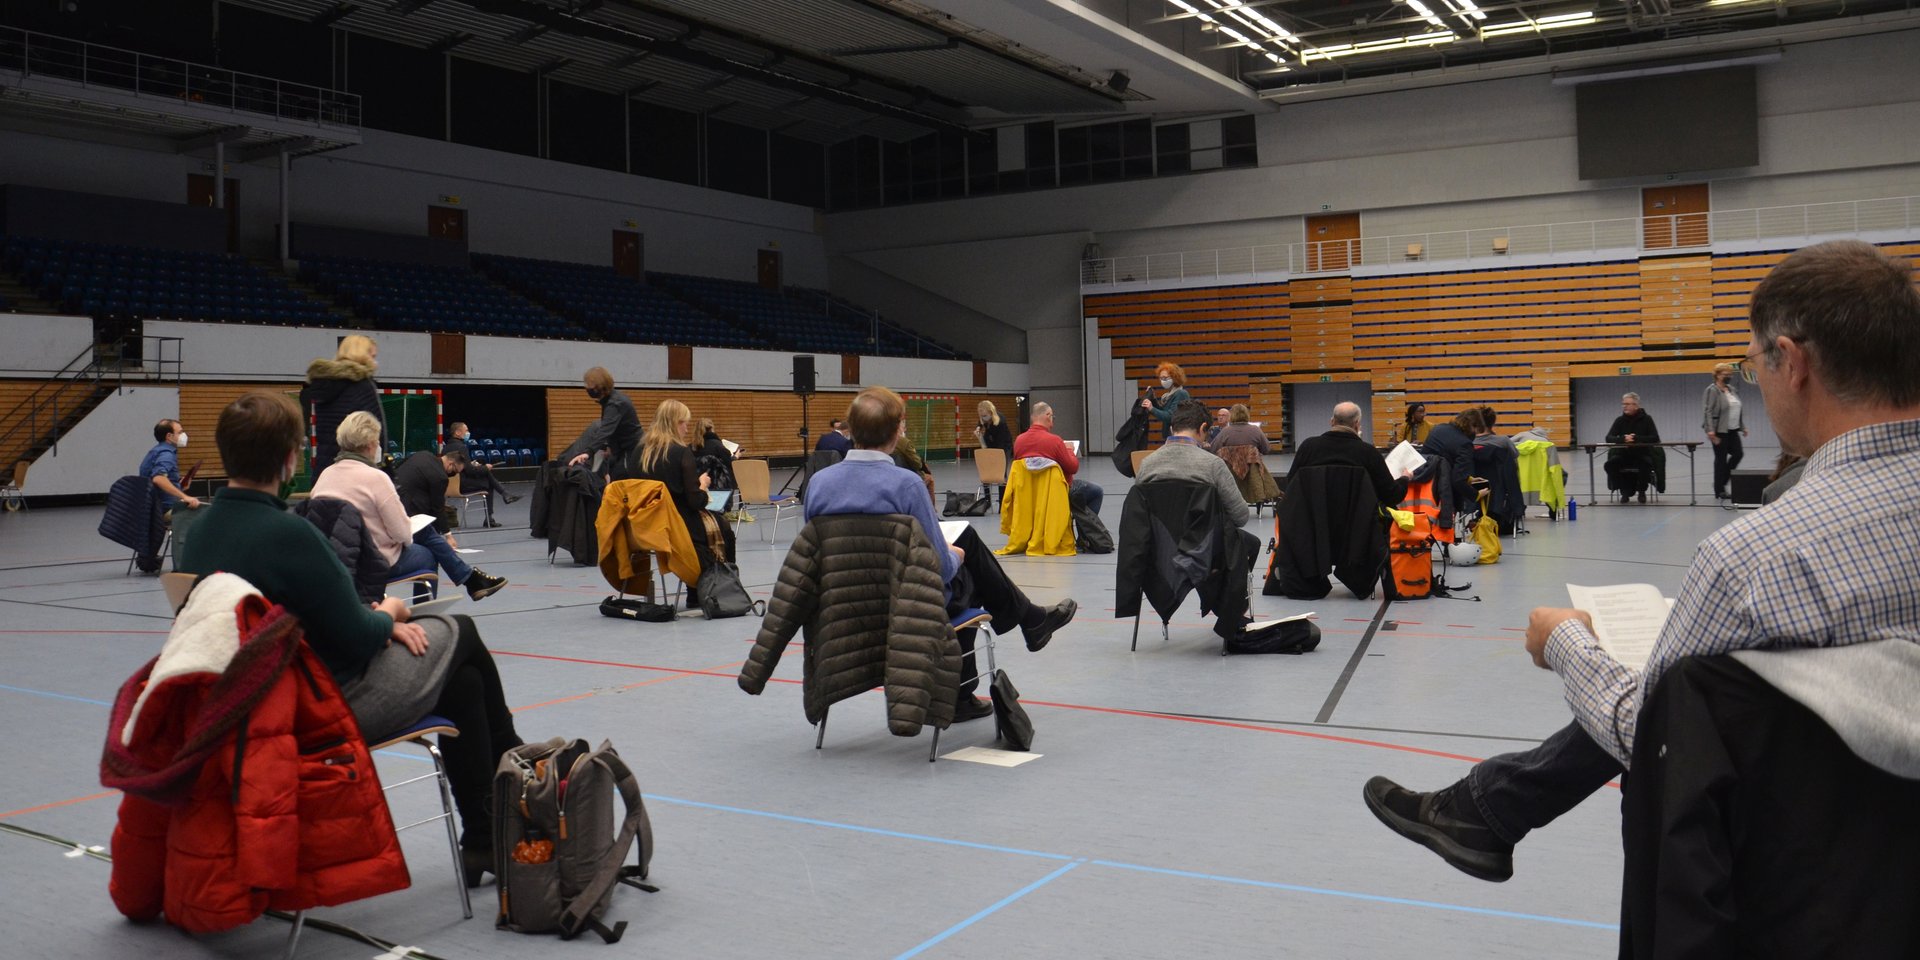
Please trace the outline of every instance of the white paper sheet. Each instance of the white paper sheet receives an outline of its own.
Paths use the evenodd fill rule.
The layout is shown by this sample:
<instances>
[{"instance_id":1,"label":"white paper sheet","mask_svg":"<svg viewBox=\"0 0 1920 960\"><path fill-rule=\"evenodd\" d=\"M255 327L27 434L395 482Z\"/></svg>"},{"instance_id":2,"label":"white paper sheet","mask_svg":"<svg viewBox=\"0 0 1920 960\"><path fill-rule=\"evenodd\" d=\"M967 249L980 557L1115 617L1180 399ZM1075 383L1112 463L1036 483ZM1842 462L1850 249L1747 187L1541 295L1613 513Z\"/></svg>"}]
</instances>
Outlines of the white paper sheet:
<instances>
[{"instance_id":1,"label":"white paper sheet","mask_svg":"<svg viewBox=\"0 0 1920 960\"><path fill-rule=\"evenodd\" d=\"M941 534L948 544L952 545L957 539L970 525L965 521L959 520L949 520L939 522Z\"/></svg>"},{"instance_id":2,"label":"white paper sheet","mask_svg":"<svg viewBox=\"0 0 1920 960\"><path fill-rule=\"evenodd\" d=\"M1410 442L1402 440L1385 456L1386 464L1393 476L1397 478L1422 468L1425 464L1425 457L1418 452Z\"/></svg>"},{"instance_id":3,"label":"white paper sheet","mask_svg":"<svg viewBox=\"0 0 1920 960\"><path fill-rule=\"evenodd\" d=\"M417 514L409 516L410 533L416 534L427 527L436 522L437 518L431 515Z\"/></svg>"},{"instance_id":4,"label":"white paper sheet","mask_svg":"<svg viewBox=\"0 0 1920 960\"><path fill-rule=\"evenodd\" d=\"M1670 603L1655 586L1644 584L1630 584L1593 587L1567 584L1572 606L1589 614L1593 620L1595 633L1603 649L1618 662L1636 671L1644 669L1671 608Z\"/></svg>"},{"instance_id":5,"label":"white paper sheet","mask_svg":"<svg viewBox=\"0 0 1920 960\"><path fill-rule=\"evenodd\" d=\"M981 763L1005 767L1015 767L1044 756L1039 753L1008 751L984 747L970 746L942 755L942 759Z\"/></svg>"},{"instance_id":6,"label":"white paper sheet","mask_svg":"<svg viewBox=\"0 0 1920 960\"><path fill-rule=\"evenodd\" d=\"M1275 626L1283 623L1308 619L1313 617L1316 613L1310 612L1272 620L1252 622L1247 625L1245 630L1251 632Z\"/></svg>"},{"instance_id":7,"label":"white paper sheet","mask_svg":"<svg viewBox=\"0 0 1920 960\"><path fill-rule=\"evenodd\" d=\"M720 441L730 456L736 456L741 448L740 444L734 442L730 440L723 439Z\"/></svg>"},{"instance_id":8,"label":"white paper sheet","mask_svg":"<svg viewBox=\"0 0 1920 960\"><path fill-rule=\"evenodd\" d=\"M457 548L455 552L459 554L477 554L483 552L481 549L473 548Z\"/></svg>"},{"instance_id":9,"label":"white paper sheet","mask_svg":"<svg viewBox=\"0 0 1920 960\"><path fill-rule=\"evenodd\" d=\"M1068 450L1077 457L1079 456L1081 444L1080 440L1065 440L1064 443Z\"/></svg>"}]
</instances>

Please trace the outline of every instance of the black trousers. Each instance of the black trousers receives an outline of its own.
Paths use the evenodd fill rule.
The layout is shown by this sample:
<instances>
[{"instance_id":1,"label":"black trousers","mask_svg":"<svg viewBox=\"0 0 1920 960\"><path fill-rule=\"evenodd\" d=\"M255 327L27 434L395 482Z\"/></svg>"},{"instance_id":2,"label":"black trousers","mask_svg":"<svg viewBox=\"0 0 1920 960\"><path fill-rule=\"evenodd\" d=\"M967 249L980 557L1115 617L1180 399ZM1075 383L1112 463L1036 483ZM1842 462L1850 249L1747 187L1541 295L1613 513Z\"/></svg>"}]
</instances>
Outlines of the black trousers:
<instances>
[{"instance_id":1,"label":"black trousers","mask_svg":"<svg viewBox=\"0 0 1920 960\"><path fill-rule=\"evenodd\" d=\"M489 788L500 758L510 748L521 745L494 661L469 616L455 616L458 634L449 675L433 713L449 720L460 730L460 736L438 738L462 826L461 843L464 848L487 849L493 841Z\"/></svg>"},{"instance_id":2,"label":"black trousers","mask_svg":"<svg viewBox=\"0 0 1920 960\"><path fill-rule=\"evenodd\" d=\"M1731 475L1743 458L1743 450L1740 433L1736 431L1715 434L1719 441L1712 446L1713 464L1713 490L1716 497L1727 493Z\"/></svg>"},{"instance_id":3,"label":"black trousers","mask_svg":"<svg viewBox=\"0 0 1920 960\"><path fill-rule=\"evenodd\" d=\"M1465 780L1474 803L1495 834L1507 842L1518 844L1530 830L1548 824L1623 773L1622 763L1601 747L1575 720L1532 749L1485 759L1471 768Z\"/></svg>"},{"instance_id":4,"label":"black trousers","mask_svg":"<svg viewBox=\"0 0 1920 960\"><path fill-rule=\"evenodd\" d=\"M476 462L470 462L461 472L463 491L480 490L485 493L486 518L493 519L495 499L496 494L504 496L506 492L486 465Z\"/></svg>"},{"instance_id":5,"label":"black trousers","mask_svg":"<svg viewBox=\"0 0 1920 960\"><path fill-rule=\"evenodd\" d=\"M966 554L959 569L949 585L950 596L948 610L950 618L969 608L977 607L986 609L992 617L992 627L997 635L1038 620L1040 611L1007 576L990 549L970 526L953 542ZM959 636L963 655L960 694L962 698L973 696L978 687L978 668L973 655L976 630L965 630Z\"/></svg>"}]
</instances>

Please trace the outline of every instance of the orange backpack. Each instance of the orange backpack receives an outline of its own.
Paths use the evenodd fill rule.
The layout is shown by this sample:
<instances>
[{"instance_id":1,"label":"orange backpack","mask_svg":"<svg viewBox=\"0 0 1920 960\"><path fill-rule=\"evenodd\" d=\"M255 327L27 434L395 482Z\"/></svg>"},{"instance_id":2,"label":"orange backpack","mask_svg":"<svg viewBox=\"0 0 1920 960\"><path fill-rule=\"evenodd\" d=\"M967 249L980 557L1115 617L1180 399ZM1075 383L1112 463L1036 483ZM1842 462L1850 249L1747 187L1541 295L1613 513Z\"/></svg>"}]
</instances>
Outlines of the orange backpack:
<instances>
[{"instance_id":1,"label":"orange backpack","mask_svg":"<svg viewBox=\"0 0 1920 960\"><path fill-rule=\"evenodd\" d=\"M1435 541L1429 519L1424 513L1415 512L1413 530L1404 530L1397 524L1389 523L1388 562L1383 575L1383 587L1387 600L1410 600L1425 599L1433 594L1432 552Z\"/></svg>"}]
</instances>

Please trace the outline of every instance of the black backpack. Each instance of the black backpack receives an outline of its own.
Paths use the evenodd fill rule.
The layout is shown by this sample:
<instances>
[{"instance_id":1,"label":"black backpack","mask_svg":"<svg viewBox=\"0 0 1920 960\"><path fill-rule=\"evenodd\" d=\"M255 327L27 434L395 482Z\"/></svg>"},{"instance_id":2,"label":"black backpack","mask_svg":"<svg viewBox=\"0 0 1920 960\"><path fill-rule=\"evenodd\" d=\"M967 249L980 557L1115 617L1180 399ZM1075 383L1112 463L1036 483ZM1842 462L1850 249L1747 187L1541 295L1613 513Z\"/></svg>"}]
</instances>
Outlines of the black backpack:
<instances>
[{"instance_id":1,"label":"black backpack","mask_svg":"<svg viewBox=\"0 0 1920 960\"><path fill-rule=\"evenodd\" d=\"M1019 702L1019 695L1004 669L996 671L989 688L996 721L997 732L1011 750L1025 752L1030 750L1034 731L1029 717Z\"/></svg>"},{"instance_id":2,"label":"black backpack","mask_svg":"<svg viewBox=\"0 0 1920 960\"><path fill-rule=\"evenodd\" d=\"M723 561L710 563L702 572L696 586L700 606L707 619L735 618L752 613L763 615L765 605L751 599L741 580L737 566Z\"/></svg>"},{"instance_id":3,"label":"black backpack","mask_svg":"<svg viewBox=\"0 0 1920 960\"><path fill-rule=\"evenodd\" d=\"M972 494L965 494L949 490L942 512L943 516L952 517L979 517L988 515L992 507L991 495L983 496Z\"/></svg>"},{"instance_id":4,"label":"black backpack","mask_svg":"<svg viewBox=\"0 0 1920 960\"><path fill-rule=\"evenodd\" d=\"M1235 654L1303 654L1316 649L1321 639L1321 630L1310 620L1288 620L1268 624L1255 630L1245 630L1225 641L1225 652Z\"/></svg>"},{"instance_id":5,"label":"black backpack","mask_svg":"<svg viewBox=\"0 0 1920 960\"><path fill-rule=\"evenodd\" d=\"M1098 515L1089 508L1075 503L1071 508L1071 516L1076 534L1076 552L1084 554L1111 554L1115 548L1112 536Z\"/></svg>"},{"instance_id":6,"label":"black backpack","mask_svg":"<svg viewBox=\"0 0 1920 960\"><path fill-rule=\"evenodd\" d=\"M670 622L676 619L677 614L673 606L637 598L624 598L608 597L600 603L600 613L606 617L649 622Z\"/></svg>"}]
</instances>

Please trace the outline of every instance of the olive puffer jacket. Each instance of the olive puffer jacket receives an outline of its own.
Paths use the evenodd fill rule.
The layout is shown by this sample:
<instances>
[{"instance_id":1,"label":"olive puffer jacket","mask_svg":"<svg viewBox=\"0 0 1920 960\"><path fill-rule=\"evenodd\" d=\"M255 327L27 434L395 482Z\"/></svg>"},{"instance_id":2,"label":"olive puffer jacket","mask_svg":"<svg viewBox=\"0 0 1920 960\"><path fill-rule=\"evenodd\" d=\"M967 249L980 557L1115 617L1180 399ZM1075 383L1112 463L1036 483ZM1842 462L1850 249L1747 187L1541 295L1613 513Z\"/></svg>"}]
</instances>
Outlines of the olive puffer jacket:
<instances>
[{"instance_id":1,"label":"olive puffer jacket","mask_svg":"<svg viewBox=\"0 0 1920 960\"><path fill-rule=\"evenodd\" d=\"M832 515L813 518L802 530L787 555L756 642L737 682L748 694L761 694L795 632L804 633L803 703L808 722L818 724L832 704L883 685L891 734L914 737L927 722L943 730L952 722L961 665L960 647L946 616L941 567L928 536L911 516L901 515Z\"/></svg>"}]
</instances>

